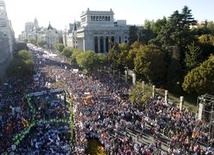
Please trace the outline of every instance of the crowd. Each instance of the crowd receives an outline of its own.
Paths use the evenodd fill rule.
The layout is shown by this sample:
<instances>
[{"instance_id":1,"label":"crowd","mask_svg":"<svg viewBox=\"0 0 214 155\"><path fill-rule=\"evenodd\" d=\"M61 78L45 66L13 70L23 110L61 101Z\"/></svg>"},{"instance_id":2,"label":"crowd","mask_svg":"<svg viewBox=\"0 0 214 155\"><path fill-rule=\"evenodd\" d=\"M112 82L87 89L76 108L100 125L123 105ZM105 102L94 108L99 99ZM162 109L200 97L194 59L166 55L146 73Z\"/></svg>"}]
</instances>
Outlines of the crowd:
<instances>
[{"instance_id":1,"label":"crowd","mask_svg":"<svg viewBox=\"0 0 214 155\"><path fill-rule=\"evenodd\" d=\"M56 57L50 60L42 58L35 60L37 66L36 70L40 76L38 80L29 86L32 91L45 89L55 87L57 82L62 84L63 89L67 90L74 103L73 111L74 113L74 141L71 147L68 138L71 131L66 123L59 123L41 122L35 125L28 137L25 138L17 150L17 152L24 152L32 154L64 154L69 153L71 154L82 155L86 154L87 146L87 141L91 139L97 139L107 151L109 155L147 155L151 154L172 155L170 154L179 155L185 154L202 155L212 155L214 146L213 141L210 137L209 132L202 131L203 122L195 119L194 114L185 109L180 110L177 106L169 103L165 103L162 97L158 96L149 100L145 105L144 109L138 110L134 104L127 100L122 98L120 94L128 94L130 86L108 73L100 71L93 77L84 75L81 71L74 70L67 64L63 62L61 57ZM45 103L50 100L49 108L45 107L39 114L42 118L45 117L53 118L59 116L60 118L67 117L67 107L63 107L50 98L46 98ZM40 98L37 98L32 104L42 104L38 107L44 108ZM199 141L205 142L203 146ZM23 144L28 143L28 148ZM58 114L54 113L58 110ZM52 109L50 111L45 109ZM9 118L7 115L5 118Z\"/></svg>"},{"instance_id":2,"label":"crowd","mask_svg":"<svg viewBox=\"0 0 214 155\"><path fill-rule=\"evenodd\" d=\"M78 74L72 76L71 83L72 81L72 93L74 97L75 107L76 141L77 139L76 147L77 145L76 153L77 151L79 155L87 149L87 139L94 138L98 139L109 153L110 154L187 154L213 154L213 151L210 146L214 147L211 139L209 139L209 133L199 132L202 124L202 121L197 121L192 113L185 109L180 111L179 107L166 103L164 103L163 99L159 97L152 99L147 103L145 108L141 111L135 108L134 104L127 101L123 101L117 94L121 92L125 94L128 93L128 86L114 80L111 76L100 77L97 81L85 76L79 76ZM83 103L84 91L89 91L95 104L85 106ZM144 135L149 133L150 130L154 138L150 139L150 143L146 143L139 140L145 138ZM207 147L202 147L198 142L198 138L205 140ZM162 143L164 137L168 137L165 143L166 146L164 150ZM136 137L132 137L130 133L135 133Z\"/></svg>"},{"instance_id":3,"label":"crowd","mask_svg":"<svg viewBox=\"0 0 214 155\"><path fill-rule=\"evenodd\" d=\"M12 78L8 79L4 79L1 81L0 90L0 123L0 139L2 139L0 142L0 153L2 153L6 151L8 147L10 147L12 140L13 137L18 133L22 132L25 127L29 125L29 116L27 113L26 109L24 108L23 95L25 91L24 86L25 85L26 85L31 82L30 81L29 79L19 79ZM4 142L3 139L7 139Z\"/></svg>"}]
</instances>

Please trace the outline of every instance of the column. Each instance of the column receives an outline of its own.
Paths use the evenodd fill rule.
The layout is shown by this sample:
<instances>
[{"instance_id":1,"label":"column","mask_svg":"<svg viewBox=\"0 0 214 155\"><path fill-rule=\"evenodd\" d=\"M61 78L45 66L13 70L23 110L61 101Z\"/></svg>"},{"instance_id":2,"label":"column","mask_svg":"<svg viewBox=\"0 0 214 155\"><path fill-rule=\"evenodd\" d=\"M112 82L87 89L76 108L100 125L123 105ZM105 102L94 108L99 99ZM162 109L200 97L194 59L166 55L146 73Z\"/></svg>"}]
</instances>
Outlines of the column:
<instances>
[{"instance_id":1,"label":"column","mask_svg":"<svg viewBox=\"0 0 214 155\"><path fill-rule=\"evenodd\" d=\"M155 85L153 85L152 88L152 97L155 98Z\"/></svg>"},{"instance_id":2,"label":"column","mask_svg":"<svg viewBox=\"0 0 214 155\"><path fill-rule=\"evenodd\" d=\"M111 36L108 37L109 40L108 41L108 48L110 51L111 47L111 43L109 41L112 41L111 40Z\"/></svg>"},{"instance_id":3,"label":"column","mask_svg":"<svg viewBox=\"0 0 214 155\"><path fill-rule=\"evenodd\" d=\"M132 75L132 80L134 86L136 83L136 74L134 72Z\"/></svg>"},{"instance_id":4,"label":"column","mask_svg":"<svg viewBox=\"0 0 214 155\"><path fill-rule=\"evenodd\" d=\"M198 112L198 120L202 120L202 117L204 106L202 103L199 103Z\"/></svg>"},{"instance_id":5,"label":"column","mask_svg":"<svg viewBox=\"0 0 214 155\"><path fill-rule=\"evenodd\" d=\"M165 90L165 98L164 99L166 105L168 102L168 90Z\"/></svg>"},{"instance_id":6,"label":"column","mask_svg":"<svg viewBox=\"0 0 214 155\"><path fill-rule=\"evenodd\" d=\"M142 90L144 94L145 88L145 81L142 81Z\"/></svg>"},{"instance_id":7,"label":"column","mask_svg":"<svg viewBox=\"0 0 214 155\"><path fill-rule=\"evenodd\" d=\"M100 37L99 36L97 37L98 43L98 53L100 53Z\"/></svg>"},{"instance_id":8,"label":"column","mask_svg":"<svg viewBox=\"0 0 214 155\"><path fill-rule=\"evenodd\" d=\"M86 49L85 45L86 46L85 44L86 42L85 41L85 37L83 37L83 51L87 50Z\"/></svg>"},{"instance_id":9,"label":"column","mask_svg":"<svg viewBox=\"0 0 214 155\"><path fill-rule=\"evenodd\" d=\"M105 49L108 54L109 48L109 43L108 36L105 37L106 45L105 43L106 48L107 49Z\"/></svg>"},{"instance_id":10,"label":"column","mask_svg":"<svg viewBox=\"0 0 214 155\"><path fill-rule=\"evenodd\" d=\"M106 48L106 36L103 36L103 52L106 53L107 53Z\"/></svg>"},{"instance_id":11,"label":"column","mask_svg":"<svg viewBox=\"0 0 214 155\"><path fill-rule=\"evenodd\" d=\"M184 101L184 97L182 96L180 96L180 112L182 110Z\"/></svg>"},{"instance_id":12,"label":"column","mask_svg":"<svg viewBox=\"0 0 214 155\"><path fill-rule=\"evenodd\" d=\"M96 35L94 38L94 49L95 53L98 53L98 39Z\"/></svg>"},{"instance_id":13,"label":"column","mask_svg":"<svg viewBox=\"0 0 214 155\"><path fill-rule=\"evenodd\" d=\"M125 70L125 80L126 84L128 80L128 72L129 71Z\"/></svg>"}]
</instances>

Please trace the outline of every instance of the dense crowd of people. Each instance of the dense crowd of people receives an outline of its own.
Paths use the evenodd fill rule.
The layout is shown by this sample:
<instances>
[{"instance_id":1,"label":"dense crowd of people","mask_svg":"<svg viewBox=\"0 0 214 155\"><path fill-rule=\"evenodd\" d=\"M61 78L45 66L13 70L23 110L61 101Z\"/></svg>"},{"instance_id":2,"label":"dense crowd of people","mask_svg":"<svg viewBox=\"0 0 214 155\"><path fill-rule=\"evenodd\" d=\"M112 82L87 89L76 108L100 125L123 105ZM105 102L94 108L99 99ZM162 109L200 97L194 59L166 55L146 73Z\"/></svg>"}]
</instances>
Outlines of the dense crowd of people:
<instances>
[{"instance_id":1,"label":"dense crowd of people","mask_svg":"<svg viewBox=\"0 0 214 155\"><path fill-rule=\"evenodd\" d=\"M129 94L130 85L114 77L109 73L100 71L94 76L87 76L77 69L72 69L71 66L65 63L63 57L55 57L50 59L37 55L35 69L39 78L32 83L29 82L28 87L32 92L44 90L56 87L57 82L63 89L67 90L73 101L74 123L74 129L72 132L67 123L53 123L46 121L45 117L50 119L59 118L66 118L70 115L68 107L55 99L50 97L40 98L36 98L32 102L32 107L38 111L37 115L43 120L35 125L31 130L31 134L25 137L16 150L16 153L39 154L68 154L85 155L88 148L87 142L91 139L97 139L103 146L109 155L146 155L151 154L172 155L190 154L205 155L212 155L214 145L210 135L209 131L203 131L204 122L195 119L194 114L185 109L181 109L175 105L165 102L162 97L158 96L152 98L145 104L144 108L140 110L135 107L135 104L122 97ZM14 116L18 121L21 118L30 121L30 112L20 113L14 115L11 113L5 114L1 119L5 124L1 123L2 127ZM8 95L0 94L5 97L0 100L2 106L10 100L12 100L11 106L17 106L17 103L23 104L23 99L21 94L19 99L14 94ZM8 89L17 88L13 90L22 94L24 90L16 90L21 87L9 85ZM74 130L74 138L71 146L69 138ZM23 130L23 127L19 129L13 128L16 133Z\"/></svg>"},{"instance_id":2,"label":"dense crowd of people","mask_svg":"<svg viewBox=\"0 0 214 155\"><path fill-rule=\"evenodd\" d=\"M202 122L195 119L194 115L189 111L185 109L181 110L178 107L165 102L161 97L154 98L147 102L147 103L143 110L139 110L135 108L135 105L126 100L122 100L118 94L122 92L124 94L128 93L128 89L127 85L118 81L114 80L111 76L107 75L100 77L96 80L93 80L86 76L81 76L77 75L73 75L71 81L74 81L72 94L74 95L75 111L75 115L77 148L77 151L80 155L87 147L87 139L94 138L98 139L109 153L110 154L187 154L213 154L211 147L202 147L198 142L199 138L205 142L209 146L213 147L213 143L212 139L209 139L209 133L201 132L200 128L202 124ZM88 90L93 97L92 99L94 104L84 105L84 93ZM146 143L139 140L145 138L144 134L149 134L148 130L152 134L154 138L150 139L150 143ZM165 147L161 144L165 136ZM131 133L137 134L131 137Z\"/></svg>"},{"instance_id":3,"label":"dense crowd of people","mask_svg":"<svg viewBox=\"0 0 214 155\"><path fill-rule=\"evenodd\" d=\"M4 79L1 81L0 92L0 123L0 139L8 139L5 141L1 140L0 143L0 153L5 152L10 145L11 145L12 139L16 134L22 132L25 127L29 125L29 116L27 113L26 109L24 108L23 95L25 91L25 89L24 85L26 85L31 82L30 81L29 79L21 79L12 78L8 79ZM24 84L23 86L23 82L24 80Z\"/></svg>"}]
</instances>

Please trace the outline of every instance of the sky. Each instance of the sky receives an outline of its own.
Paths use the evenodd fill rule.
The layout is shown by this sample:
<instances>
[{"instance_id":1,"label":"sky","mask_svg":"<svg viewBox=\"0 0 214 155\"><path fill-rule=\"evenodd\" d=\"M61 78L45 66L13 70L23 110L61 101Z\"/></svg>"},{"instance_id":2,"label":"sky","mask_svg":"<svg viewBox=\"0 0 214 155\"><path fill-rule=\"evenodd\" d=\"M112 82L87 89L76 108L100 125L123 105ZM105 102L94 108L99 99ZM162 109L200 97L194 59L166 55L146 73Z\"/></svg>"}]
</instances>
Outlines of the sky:
<instances>
[{"instance_id":1,"label":"sky","mask_svg":"<svg viewBox=\"0 0 214 155\"><path fill-rule=\"evenodd\" d=\"M81 13L89 8L90 10L99 11L109 11L111 8L113 11L115 20L126 20L127 24L136 25L143 25L145 20L153 20L162 19L165 15L165 17L169 17L175 10L181 11L185 5L192 10L193 17L198 21L202 21L206 20L210 21L214 21L214 0L4 0L6 4L6 8L8 17L12 22L12 25L15 33L16 38L24 29L26 22L33 22L36 17L40 26L47 27L50 21L52 27L58 29L63 30L67 27L68 28L69 23L73 23L75 21L79 21Z\"/></svg>"}]
</instances>

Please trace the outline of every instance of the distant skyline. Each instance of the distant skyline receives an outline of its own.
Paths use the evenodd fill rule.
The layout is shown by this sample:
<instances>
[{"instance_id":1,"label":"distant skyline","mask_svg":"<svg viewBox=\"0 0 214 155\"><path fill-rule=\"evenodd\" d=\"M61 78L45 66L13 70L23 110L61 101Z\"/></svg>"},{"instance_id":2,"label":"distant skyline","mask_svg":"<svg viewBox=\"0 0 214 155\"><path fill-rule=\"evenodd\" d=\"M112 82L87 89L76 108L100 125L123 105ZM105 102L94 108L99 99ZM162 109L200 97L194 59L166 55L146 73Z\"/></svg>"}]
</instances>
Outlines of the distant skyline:
<instances>
[{"instance_id":1,"label":"distant skyline","mask_svg":"<svg viewBox=\"0 0 214 155\"><path fill-rule=\"evenodd\" d=\"M60 30L64 30L66 26L68 28L69 23L73 23L75 20L79 22L81 13L89 8L90 10L103 11L113 10L115 20L126 20L127 24L136 25L143 25L145 20L153 20L162 19L165 15L165 17L169 17L175 10L181 11L185 5L192 10L193 17L198 21L202 21L206 20L210 21L214 21L214 10L213 8L214 4L214 0L131 0L122 0L124 1L116 0L80 0L76 1L70 0L4 0L6 4L6 8L8 16L8 18L12 21L12 25L15 32L16 37L24 30L26 22L33 22L36 17L40 26L47 27L50 22L53 27Z\"/></svg>"}]
</instances>

